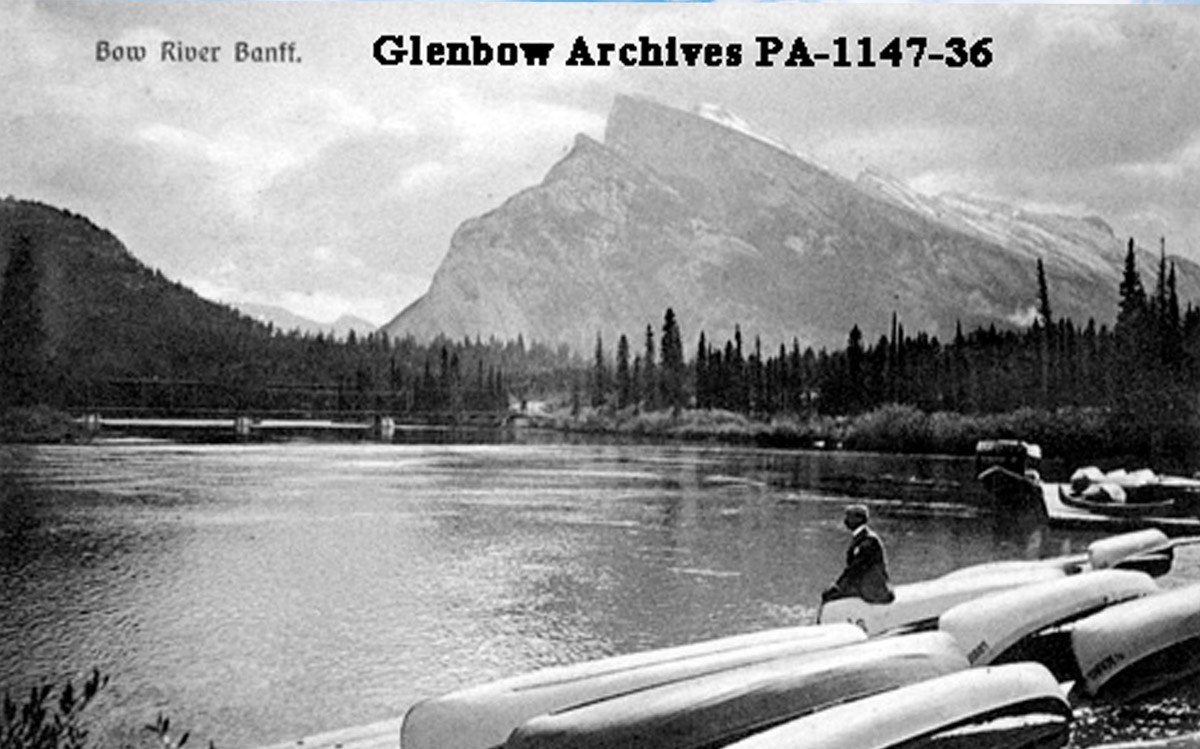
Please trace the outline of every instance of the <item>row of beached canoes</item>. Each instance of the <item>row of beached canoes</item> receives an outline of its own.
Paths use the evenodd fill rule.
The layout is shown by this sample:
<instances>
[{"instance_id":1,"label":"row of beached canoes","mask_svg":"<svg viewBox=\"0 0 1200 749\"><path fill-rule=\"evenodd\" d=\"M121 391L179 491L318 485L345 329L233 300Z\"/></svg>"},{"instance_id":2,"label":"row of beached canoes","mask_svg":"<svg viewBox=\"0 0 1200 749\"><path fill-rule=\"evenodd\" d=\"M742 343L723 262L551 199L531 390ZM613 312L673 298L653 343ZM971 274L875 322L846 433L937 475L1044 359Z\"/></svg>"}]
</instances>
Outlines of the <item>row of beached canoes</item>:
<instances>
[{"instance_id":1,"label":"row of beached canoes","mask_svg":"<svg viewBox=\"0 0 1200 749\"><path fill-rule=\"evenodd\" d=\"M1081 701L1133 699L1200 672L1200 585L1163 591L1147 571L1161 573L1172 542L1154 530L1097 541L1086 554L1032 562L1010 562L964 569L933 581L897 587L896 602L885 606L828 604L815 625L778 629L538 671L422 701L407 711L401 729L400 749L764 749L810 747L846 749L971 745L974 749L1061 746L1069 736L1073 705Z\"/></svg>"}]
</instances>

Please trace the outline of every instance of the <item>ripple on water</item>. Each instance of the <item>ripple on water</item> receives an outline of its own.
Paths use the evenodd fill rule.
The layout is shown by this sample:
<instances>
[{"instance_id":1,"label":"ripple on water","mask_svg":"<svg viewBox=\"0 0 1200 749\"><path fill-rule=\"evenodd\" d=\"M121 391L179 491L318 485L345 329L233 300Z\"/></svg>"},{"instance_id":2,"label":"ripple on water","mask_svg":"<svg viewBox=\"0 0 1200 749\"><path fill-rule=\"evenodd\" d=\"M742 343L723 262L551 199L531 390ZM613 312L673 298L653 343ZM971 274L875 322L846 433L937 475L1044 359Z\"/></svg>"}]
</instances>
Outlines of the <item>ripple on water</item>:
<instances>
[{"instance_id":1,"label":"ripple on water","mask_svg":"<svg viewBox=\"0 0 1200 749\"><path fill-rule=\"evenodd\" d=\"M419 698L531 669L810 621L822 588L840 571L846 540L839 509L849 498L820 485L821 475L871 470L872 458L772 451L571 445L505 446L334 444L223 445L99 444L0 453L0 683L9 686L104 666L114 674L105 716L114 735L163 711L197 737L224 746L263 745L396 717ZM922 505L887 496L869 497L877 528L887 538L895 579L915 580L1000 557L1045 555L1083 548L1092 537L1003 524L952 494ZM1098 709L1081 717L1080 741L1150 735L1186 727L1200 704L1194 688L1137 711ZM1181 550L1176 565L1181 582L1200 581L1200 547ZM925 465L889 459L880 471L907 476ZM944 460L934 466L943 477L954 465Z\"/></svg>"}]
</instances>

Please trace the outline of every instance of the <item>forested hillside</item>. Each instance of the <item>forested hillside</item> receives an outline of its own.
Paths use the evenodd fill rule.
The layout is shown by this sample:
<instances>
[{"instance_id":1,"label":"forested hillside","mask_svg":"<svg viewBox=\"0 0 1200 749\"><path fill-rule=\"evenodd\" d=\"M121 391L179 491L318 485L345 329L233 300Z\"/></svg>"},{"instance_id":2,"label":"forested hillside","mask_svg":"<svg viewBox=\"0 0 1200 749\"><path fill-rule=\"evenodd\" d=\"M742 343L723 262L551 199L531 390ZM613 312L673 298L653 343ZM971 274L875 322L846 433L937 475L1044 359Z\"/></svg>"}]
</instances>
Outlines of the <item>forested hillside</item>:
<instances>
[{"instance_id":1,"label":"forested hillside","mask_svg":"<svg viewBox=\"0 0 1200 749\"><path fill-rule=\"evenodd\" d=\"M72 411L103 409L174 414L245 410L293 415L364 412L396 415L498 413L527 398L555 399L611 413L695 409L731 412L759 420L854 416L895 403L928 413L994 414L1032 408L1047 414L1086 410L1104 423L1109 439L1140 453L1165 442L1182 448L1195 442L1200 376L1200 310L1178 296L1175 267L1162 255L1148 288L1136 263L1146 254L1129 243L1112 324L1056 317L1053 291L1038 260L1028 296L1039 317L1028 329L959 328L949 341L907 326L895 315L889 333L869 342L852 319L844 347L828 350L793 343L767 350L758 333L732 322L733 336L719 340L667 309L660 327L651 322L610 342L597 332L590 357L537 342L439 338L427 344L377 333L343 339L278 330L200 297L137 261L116 238L84 218L47 206L9 199L0 204L0 269L1 406L46 404Z\"/></svg>"},{"instance_id":2,"label":"forested hillside","mask_svg":"<svg viewBox=\"0 0 1200 749\"><path fill-rule=\"evenodd\" d=\"M255 409L300 412L359 410L505 410L509 394L536 385L570 363L568 352L516 342L440 340L423 345L378 335L342 339L274 329L225 306L204 299L135 259L117 239L85 218L49 206L9 198L0 203L0 348L4 353L0 377L0 398L5 406L44 403L70 409L109 407L177 412L210 409Z\"/></svg>"}]
</instances>

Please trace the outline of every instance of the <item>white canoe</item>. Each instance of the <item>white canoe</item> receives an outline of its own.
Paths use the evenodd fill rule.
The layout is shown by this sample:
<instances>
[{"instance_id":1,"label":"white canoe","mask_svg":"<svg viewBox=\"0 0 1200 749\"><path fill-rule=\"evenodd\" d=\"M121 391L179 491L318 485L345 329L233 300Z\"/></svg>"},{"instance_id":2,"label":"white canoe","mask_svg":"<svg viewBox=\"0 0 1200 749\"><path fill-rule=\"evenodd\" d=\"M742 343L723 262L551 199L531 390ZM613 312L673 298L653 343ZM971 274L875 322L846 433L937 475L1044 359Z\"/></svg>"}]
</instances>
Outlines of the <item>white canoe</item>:
<instances>
[{"instance_id":1,"label":"white canoe","mask_svg":"<svg viewBox=\"0 0 1200 749\"><path fill-rule=\"evenodd\" d=\"M967 661L950 636L933 632L876 640L810 655L787 658L659 687L535 718L516 729L504 749L702 749L723 745L818 710L965 669Z\"/></svg>"},{"instance_id":2,"label":"white canoe","mask_svg":"<svg viewBox=\"0 0 1200 749\"><path fill-rule=\"evenodd\" d=\"M1083 553L1033 560L1008 560L974 565L947 573L941 579L950 579L987 574L1005 573L1025 569L1035 569L1047 567L1058 568L1069 574L1128 566L1157 574L1160 566L1157 555L1170 554L1177 542L1173 542L1159 529L1147 529L1105 537L1092 542ZM1143 563L1147 569L1142 569Z\"/></svg>"},{"instance_id":3,"label":"white canoe","mask_svg":"<svg viewBox=\"0 0 1200 749\"><path fill-rule=\"evenodd\" d=\"M1146 529L1144 530L1120 534L1092 542L1088 548L1089 561L1093 569L1105 569L1112 568L1143 555L1172 549L1172 542L1161 529Z\"/></svg>"},{"instance_id":4,"label":"white canoe","mask_svg":"<svg viewBox=\"0 0 1200 749\"><path fill-rule=\"evenodd\" d=\"M408 709L401 724L401 749L484 749L500 746L514 728L534 716L675 681L714 673L733 668L864 641L864 632L848 624L824 626L802 626L777 629L545 669L477 686L420 702Z\"/></svg>"},{"instance_id":5,"label":"white canoe","mask_svg":"<svg viewBox=\"0 0 1200 749\"><path fill-rule=\"evenodd\" d=\"M837 599L823 604L818 613L818 621L822 624L845 622L856 624L871 636L898 628L930 628L936 626L938 618L947 610L959 604L993 593L1048 580L1061 579L1068 574L1066 570L1053 565L1032 565L1009 568L1002 568L970 575L954 575L894 587L895 599L891 604L870 604L858 598Z\"/></svg>"},{"instance_id":6,"label":"white canoe","mask_svg":"<svg viewBox=\"0 0 1200 749\"><path fill-rule=\"evenodd\" d=\"M884 749L922 745L922 741L956 731L970 731L970 746L981 749L998 746L1045 746L1048 738L1061 735L1065 743L1072 718L1071 709L1053 675L1037 663L1019 663L964 671L902 688L859 701L829 708L728 745L727 749Z\"/></svg>"},{"instance_id":7,"label":"white canoe","mask_svg":"<svg viewBox=\"0 0 1200 749\"><path fill-rule=\"evenodd\" d=\"M1160 590L1153 579L1145 573L1121 570L1101 570L1096 572L1061 578L1010 589L960 604L946 611L939 619L939 629L951 635L963 649L972 666L983 666L1006 659L1006 654L1026 638L1043 630L1092 613L1119 602L1156 593Z\"/></svg>"},{"instance_id":8,"label":"white canoe","mask_svg":"<svg viewBox=\"0 0 1200 749\"><path fill-rule=\"evenodd\" d=\"M1083 678L1075 686L1088 696L1103 700L1125 701L1134 699L1200 672L1200 585L1191 585L1113 606L1077 622L1072 629L1071 644Z\"/></svg>"}]
</instances>

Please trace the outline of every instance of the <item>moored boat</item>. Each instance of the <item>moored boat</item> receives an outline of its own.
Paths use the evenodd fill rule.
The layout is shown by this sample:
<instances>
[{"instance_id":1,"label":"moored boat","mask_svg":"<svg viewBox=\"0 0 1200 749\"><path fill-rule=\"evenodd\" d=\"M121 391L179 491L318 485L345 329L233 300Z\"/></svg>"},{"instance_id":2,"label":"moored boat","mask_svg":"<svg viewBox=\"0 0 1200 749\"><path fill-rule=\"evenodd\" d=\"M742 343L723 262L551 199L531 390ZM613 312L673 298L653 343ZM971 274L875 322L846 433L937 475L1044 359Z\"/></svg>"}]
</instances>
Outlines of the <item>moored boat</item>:
<instances>
[{"instance_id":1,"label":"moored boat","mask_svg":"<svg viewBox=\"0 0 1200 749\"><path fill-rule=\"evenodd\" d=\"M1077 693L1088 697L1108 701L1134 700L1181 680L1200 674L1200 585L1191 585L1115 605L1075 623L1071 633L1071 647L1080 669L1081 678L1076 684Z\"/></svg>"},{"instance_id":2,"label":"moored boat","mask_svg":"<svg viewBox=\"0 0 1200 749\"><path fill-rule=\"evenodd\" d=\"M500 680L421 701L406 711L401 728L402 749L483 749L500 746L515 727L535 716L664 684L739 667L861 642L867 637L859 628L846 624L781 628L551 668Z\"/></svg>"},{"instance_id":3,"label":"moored boat","mask_svg":"<svg viewBox=\"0 0 1200 749\"><path fill-rule=\"evenodd\" d=\"M1041 481L1038 471L1042 457L1041 446L1020 440L1010 439L980 440L976 445L976 476L990 494L1008 506L1037 507L1037 491Z\"/></svg>"},{"instance_id":4,"label":"moored boat","mask_svg":"<svg viewBox=\"0 0 1200 749\"><path fill-rule=\"evenodd\" d=\"M1068 485L1062 484L1059 487L1060 499L1067 506L1099 514L1120 517L1138 517L1175 516L1179 510L1175 499L1169 497L1156 500L1130 500L1125 492L1115 491L1120 488L1107 489L1102 485L1096 486L1095 491L1074 493Z\"/></svg>"},{"instance_id":5,"label":"moored boat","mask_svg":"<svg viewBox=\"0 0 1200 749\"><path fill-rule=\"evenodd\" d=\"M965 669L968 663L951 636L933 632L876 640L804 656L791 657L670 684L534 718L516 729L505 744L505 749L701 749L722 746L784 722L837 705Z\"/></svg>"},{"instance_id":6,"label":"moored boat","mask_svg":"<svg viewBox=\"0 0 1200 749\"><path fill-rule=\"evenodd\" d=\"M1047 661L1035 656L1043 652L1050 657L1061 652L1063 648L1047 648L1044 652L1025 645L1039 633L1123 601L1156 593L1160 588L1146 573L1121 570L1102 570L1025 586L989 595L958 605L944 613L939 620L939 629L951 635L963 649L973 667L1021 660L1038 660L1054 670L1058 660Z\"/></svg>"},{"instance_id":7,"label":"moored boat","mask_svg":"<svg viewBox=\"0 0 1200 749\"><path fill-rule=\"evenodd\" d=\"M1050 525L1056 527L1111 531L1130 531L1149 528L1156 528L1172 536L1200 534L1200 517L1176 511L1171 514L1135 512L1120 514L1102 511L1100 507L1095 508L1069 505L1063 500L1064 490L1060 484L1046 483L1041 486L1042 499L1046 515Z\"/></svg>"},{"instance_id":8,"label":"moored boat","mask_svg":"<svg viewBox=\"0 0 1200 749\"><path fill-rule=\"evenodd\" d=\"M1037 663L1020 663L969 670L940 677L854 702L836 706L764 731L729 745L727 749L894 749L921 746L970 746L976 749L1016 749L1061 746L1068 740L1073 713L1052 673Z\"/></svg>"}]
</instances>

